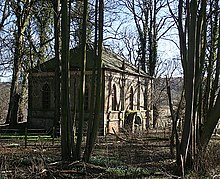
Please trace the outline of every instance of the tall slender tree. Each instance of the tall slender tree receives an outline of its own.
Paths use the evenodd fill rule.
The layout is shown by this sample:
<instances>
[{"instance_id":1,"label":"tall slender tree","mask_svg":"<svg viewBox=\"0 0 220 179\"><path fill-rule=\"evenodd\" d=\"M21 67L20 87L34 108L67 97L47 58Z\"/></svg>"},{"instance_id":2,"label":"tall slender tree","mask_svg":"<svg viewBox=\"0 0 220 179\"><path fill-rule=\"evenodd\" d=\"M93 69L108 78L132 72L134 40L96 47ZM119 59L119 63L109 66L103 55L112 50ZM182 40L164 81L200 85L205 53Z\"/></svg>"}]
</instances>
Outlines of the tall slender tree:
<instances>
[{"instance_id":1,"label":"tall slender tree","mask_svg":"<svg viewBox=\"0 0 220 179\"><path fill-rule=\"evenodd\" d=\"M83 132L84 122L85 118L84 113L84 105L85 87L85 80L86 70L87 46L87 29L88 11L88 0L84 0L83 20L82 31L82 39L81 50L82 54L81 65L81 69L80 88L80 104L79 115L78 128L78 132L76 146L76 154L78 159L82 158L81 157L81 148Z\"/></svg>"},{"instance_id":2,"label":"tall slender tree","mask_svg":"<svg viewBox=\"0 0 220 179\"><path fill-rule=\"evenodd\" d=\"M56 66L55 73L55 108L54 117L53 130L53 134L54 138L56 134L56 129L59 125L60 119L60 8L59 10L60 4L60 0L55 0L53 1L54 17L54 29L55 45L54 43L55 55Z\"/></svg>"},{"instance_id":3,"label":"tall slender tree","mask_svg":"<svg viewBox=\"0 0 220 179\"><path fill-rule=\"evenodd\" d=\"M220 103L220 94L218 89L219 79L219 38L219 34L216 29L219 25L219 8L218 1L212 0L208 4L206 0L199 1L186 1L180 0L178 6L178 18L171 12L177 24L180 42L180 50L184 76L185 100L186 104L185 109L184 125L180 144L179 163L178 162L179 169L184 176L186 168L198 167L196 168L204 171L202 166L205 152L209 141L220 116L220 111L218 110ZM206 14L210 14L210 16Z\"/></svg>"},{"instance_id":4,"label":"tall slender tree","mask_svg":"<svg viewBox=\"0 0 220 179\"><path fill-rule=\"evenodd\" d=\"M91 101L91 109L90 113L95 115L90 115L88 130L86 147L84 153L83 159L87 162L89 161L95 142L98 132L100 120L101 107L102 91L102 83L103 77L101 65L102 63L102 59L103 39L103 33L104 13L104 4L103 0L97 0L96 3L96 20L98 19L97 16L99 13L99 18L98 23L96 21L96 27L98 24L98 29L95 27L98 31L98 55L96 55L96 46L94 49L94 57L98 58L93 60L97 61L94 66L95 69L97 69L97 74L96 76L94 72L93 75L93 80L91 81L95 82L96 80L95 87L95 93L96 91L95 99ZM95 38L95 47L97 42L97 38ZM92 107L93 103L95 100L95 107Z\"/></svg>"},{"instance_id":5,"label":"tall slender tree","mask_svg":"<svg viewBox=\"0 0 220 179\"><path fill-rule=\"evenodd\" d=\"M70 99L70 82L69 61L69 29L68 4L68 0L65 0L61 1L61 41L62 45L61 62L61 149L62 159L65 160L72 158L71 157L72 146L71 137L72 132L71 134L72 128L71 128Z\"/></svg>"},{"instance_id":6,"label":"tall slender tree","mask_svg":"<svg viewBox=\"0 0 220 179\"><path fill-rule=\"evenodd\" d=\"M24 33L26 29L31 15L31 11L33 6L33 0L29 1L26 1L24 5L20 0L16 1L18 2L11 1L10 5L15 14L16 20L16 30L14 34L15 34L15 44L13 62L13 70L11 86L10 93L10 98L9 103L8 112L6 120L6 124L10 122L11 126L17 123L17 118L18 106L20 95L19 96L18 91L19 77L21 72L21 68L23 52L23 45ZM30 8L25 8L28 7Z\"/></svg>"}]
</instances>

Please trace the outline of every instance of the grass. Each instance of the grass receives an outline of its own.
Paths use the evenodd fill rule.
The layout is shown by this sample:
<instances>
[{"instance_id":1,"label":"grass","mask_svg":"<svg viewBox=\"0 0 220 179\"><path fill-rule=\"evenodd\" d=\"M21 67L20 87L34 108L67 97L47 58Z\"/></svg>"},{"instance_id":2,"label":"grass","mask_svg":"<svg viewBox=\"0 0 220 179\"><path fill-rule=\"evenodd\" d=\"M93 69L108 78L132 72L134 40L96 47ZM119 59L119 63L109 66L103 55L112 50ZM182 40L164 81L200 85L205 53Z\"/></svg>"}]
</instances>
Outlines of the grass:
<instances>
[{"instance_id":1,"label":"grass","mask_svg":"<svg viewBox=\"0 0 220 179\"><path fill-rule=\"evenodd\" d=\"M91 157L90 162L91 163L95 165L97 165L105 167L114 167L126 164L121 161L113 157Z\"/></svg>"},{"instance_id":2,"label":"grass","mask_svg":"<svg viewBox=\"0 0 220 179\"><path fill-rule=\"evenodd\" d=\"M17 135L13 134L1 135L0 133L0 139L25 139L25 135ZM27 135L27 139L29 140L34 139L32 140L45 139L51 139L53 138L49 135Z\"/></svg>"},{"instance_id":3,"label":"grass","mask_svg":"<svg viewBox=\"0 0 220 179\"><path fill-rule=\"evenodd\" d=\"M105 171L110 175L111 175L119 177L138 177L149 176L151 174L150 171L145 168L137 167L121 166L120 167L110 168L109 168Z\"/></svg>"},{"instance_id":4,"label":"grass","mask_svg":"<svg viewBox=\"0 0 220 179\"><path fill-rule=\"evenodd\" d=\"M157 175L157 176L164 175L162 171L162 169L148 165L148 166L144 163L132 163L126 162L123 158L119 157L121 158L116 157L119 155L114 155L109 156L104 155L104 156L97 155L92 157L91 156L90 163L91 163L97 166L101 166L105 168L106 168L105 175L108 178L133 178L147 177ZM112 151L113 153L117 153L119 151ZM124 152L127 149L123 149ZM146 155L148 155L147 152Z\"/></svg>"},{"instance_id":5,"label":"grass","mask_svg":"<svg viewBox=\"0 0 220 179\"><path fill-rule=\"evenodd\" d=\"M139 137L135 140L130 141L126 136L121 136L128 141L116 141L115 136L100 137L94 150L90 162L91 166L84 163L75 163L61 162L60 145L60 138L55 138L56 142L55 145L51 145L51 137L48 135L28 135L28 147L24 149L24 135L18 135L20 134L12 135L7 134L3 135L0 135L0 139L4 138L0 153L0 179L2 175L5 179L11 173L1 173L1 169L6 172L12 172L11 176L20 174L20 176L28 178L38 177L47 169L47 175L49 175L60 178L61 175L64 178L85 178L85 176L93 177L110 178L170 178L175 177L175 163L174 159L170 157L168 141L164 138L164 140L149 140L148 136ZM208 147L207 164L208 170L207 177L212 178L212 176L219 177L220 169L220 139L212 139ZM199 176L196 172L187 173L187 177L195 178ZM31 168L32 173L29 172Z\"/></svg>"},{"instance_id":6,"label":"grass","mask_svg":"<svg viewBox=\"0 0 220 179\"><path fill-rule=\"evenodd\" d=\"M53 145L60 142L60 138L53 138L49 135L27 135L27 136L19 134L3 134L5 135L0 134L0 141L9 141L12 143L7 147L17 147L17 145L15 144L14 146L14 143L18 143L20 144L22 141L22 143L24 142L25 143L21 145L35 145L39 143L42 145L46 144L44 143L52 142Z\"/></svg>"},{"instance_id":7,"label":"grass","mask_svg":"<svg viewBox=\"0 0 220 179\"><path fill-rule=\"evenodd\" d=\"M146 168L139 167L129 166L125 163L117 159L118 158L111 157L105 158L107 157L92 157L90 161L92 164L100 166L105 167L107 168L106 173L106 175L110 176L119 177L137 177L150 176L153 172L149 170Z\"/></svg>"}]
</instances>

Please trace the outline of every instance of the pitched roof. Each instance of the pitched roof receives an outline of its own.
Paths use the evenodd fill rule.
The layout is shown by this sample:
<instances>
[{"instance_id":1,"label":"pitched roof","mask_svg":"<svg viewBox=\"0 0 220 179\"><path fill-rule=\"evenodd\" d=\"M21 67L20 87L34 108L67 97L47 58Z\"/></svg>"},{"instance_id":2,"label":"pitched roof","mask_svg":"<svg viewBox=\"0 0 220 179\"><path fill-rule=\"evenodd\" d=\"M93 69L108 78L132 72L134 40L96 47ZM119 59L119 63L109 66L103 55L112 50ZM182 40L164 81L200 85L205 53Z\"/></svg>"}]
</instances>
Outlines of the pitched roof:
<instances>
[{"instance_id":1,"label":"pitched roof","mask_svg":"<svg viewBox=\"0 0 220 179\"><path fill-rule=\"evenodd\" d=\"M135 75L139 75L147 77L151 77L149 75L139 68L130 63L125 59L107 50L103 50L102 56L103 68L117 71L131 74Z\"/></svg>"},{"instance_id":2,"label":"pitched roof","mask_svg":"<svg viewBox=\"0 0 220 179\"><path fill-rule=\"evenodd\" d=\"M142 70L137 67L136 67L123 58L113 53L106 49L103 49L102 56L102 68L108 70L127 73L134 75L142 76L151 78L150 77L150 76ZM81 52L80 47L76 47L76 48L70 50L70 70L79 70L81 66ZM52 58L52 59L45 62L39 65L38 65L34 68L34 72L47 72L51 71L50 72L55 70L55 58ZM94 66L94 60L96 60L94 57L94 51L92 47L88 45L87 50L87 67L86 65L87 70L91 70Z\"/></svg>"}]
</instances>

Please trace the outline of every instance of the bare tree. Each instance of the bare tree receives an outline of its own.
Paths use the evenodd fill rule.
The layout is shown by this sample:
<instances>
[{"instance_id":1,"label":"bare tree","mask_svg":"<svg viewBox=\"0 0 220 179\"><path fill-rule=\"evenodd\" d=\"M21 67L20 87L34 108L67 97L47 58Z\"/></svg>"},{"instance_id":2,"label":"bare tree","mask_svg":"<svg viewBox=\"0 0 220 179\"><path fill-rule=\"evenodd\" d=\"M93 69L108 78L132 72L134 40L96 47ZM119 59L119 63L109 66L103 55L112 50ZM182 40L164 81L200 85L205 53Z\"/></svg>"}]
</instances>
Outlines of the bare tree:
<instances>
[{"instance_id":1,"label":"bare tree","mask_svg":"<svg viewBox=\"0 0 220 179\"><path fill-rule=\"evenodd\" d=\"M60 63L61 65L60 58L60 10L59 8L60 4L60 0L55 0L53 1L54 17L54 30L55 44L54 42L55 56L56 65L55 74L55 109L54 116L53 131L53 135L55 138L56 134L56 128L59 127L60 119L60 83L61 83L60 78Z\"/></svg>"},{"instance_id":2,"label":"bare tree","mask_svg":"<svg viewBox=\"0 0 220 179\"><path fill-rule=\"evenodd\" d=\"M82 49L81 70L80 89L80 105L78 127L78 131L76 147L77 159L80 159L81 157L81 146L83 134L84 118L84 105L85 87L85 77L86 71L87 45L87 24L88 14L87 16L88 10L88 0L84 0L83 8L84 6L83 15L82 34Z\"/></svg>"},{"instance_id":3,"label":"bare tree","mask_svg":"<svg viewBox=\"0 0 220 179\"><path fill-rule=\"evenodd\" d=\"M66 160L71 158L72 145L71 136L72 132L71 121L71 113L70 108L71 110L70 103L70 82L69 61L69 26L68 5L68 0L63 0L61 3L61 40L62 44L61 63L61 148L62 160Z\"/></svg>"},{"instance_id":4,"label":"bare tree","mask_svg":"<svg viewBox=\"0 0 220 179\"><path fill-rule=\"evenodd\" d=\"M92 101L91 99L91 104L90 106L92 107L90 113L91 118L90 119L87 134L87 141L83 159L88 162L95 144L95 142L98 132L100 120L101 105L102 93L102 82L103 78L102 71L102 59L103 39L103 31L104 11L104 1L102 0L98 0L100 1L96 1L96 21L98 20L98 22L96 22L96 27L98 32L98 38L97 37L94 39L98 39L98 43L98 44L96 44L97 40L95 40L95 46L97 45L99 46L94 48L99 50L98 51L98 55L96 57L96 50L94 50L94 57L98 59L94 59L97 61L94 66L93 80L91 81L96 82L93 88L95 87L95 93L96 91L95 99L94 97ZM97 69L97 74L95 74L95 69ZM93 108L92 106L95 101L95 105ZM97 15L99 15L99 18L97 18ZM93 114L95 115L93 117L92 113Z\"/></svg>"},{"instance_id":5,"label":"bare tree","mask_svg":"<svg viewBox=\"0 0 220 179\"><path fill-rule=\"evenodd\" d=\"M1 6L4 8L1 8L1 18L2 16L0 23L0 30L2 30L4 26L4 24L7 18L9 17L10 13L9 8L10 10L9 5L9 0L5 0L7 1L1 1Z\"/></svg>"},{"instance_id":6,"label":"bare tree","mask_svg":"<svg viewBox=\"0 0 220 179\"><path fill-rule=\"evenodd\" d=\"M13 63L13 70L11 87L10 92L10 98L8 112L6 122L10 122L13 126L17 121L17 116L18 106L20 95L18 94L18 90L19 76L21 72L21 67L23 52L23 47L24 31L26 30L31 14L32 6L34 1L27 1L23 6L20 0L16 2L12 1L11 2L11 7L15 14L16 20L16 25L17 29L15 33L15 47ZM28 7L30 8L25 8Z\"/></svg>"},{"instance_id":7,"label":"bare tree","mask_svg":"<svg viewBox=\"0 0 220 179\"><path fill-rule=\"evenodd\" d=\"M180 146L180 153L178 154L179 160L179 168L183 176L187 167L197 166L200 170L203 169L202 163L203 156L214 129L220 117L219 107L220 103L219 83L219 59L217 58L219 54L219 34L216 33L216 29L219 24L219 12L216 10L219 9L218 1L209 1L209 5L206 0L198 1L186 1L180 0L178 6L178 16L176 17L172 11L170 11L173 16L178 28L180 41L180 47L181 57L184 75L185 99L186 103L185 109L184 126ZM195 165L195 161L199 161L199 165ZM206 78L203 74L207 74Z\"/></svg>"}]
</instances>

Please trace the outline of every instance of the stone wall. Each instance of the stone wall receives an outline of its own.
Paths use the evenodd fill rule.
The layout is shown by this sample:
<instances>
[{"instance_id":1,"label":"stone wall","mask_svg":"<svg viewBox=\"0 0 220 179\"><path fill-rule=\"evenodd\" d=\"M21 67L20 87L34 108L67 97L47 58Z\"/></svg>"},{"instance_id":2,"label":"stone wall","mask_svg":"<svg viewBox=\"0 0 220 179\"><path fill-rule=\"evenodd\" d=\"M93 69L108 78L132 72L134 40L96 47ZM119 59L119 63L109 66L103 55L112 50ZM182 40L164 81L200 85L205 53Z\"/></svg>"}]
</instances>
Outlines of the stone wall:
<instances>
[{"instance_id":1,"label":"stone wall","mask_svg":"<svg viewBox=\"0 0 220 179\"><path fill-rule=\"evenodd\" d=\"M117 132L122 128L124 127L125 113L130 110L131 111L140 111L142 114L143 121L143 125L144 129L146 129L147 121L146 109L147 103L147 94L146 92L148 88L148 79L142 77L134 76L127 74L119 73L110 71L106 71L105 76L105 89L104 116L105 120L104 123L106 131L111 133L113 132L112 127ZM117 106L116 111L112 105L114 104L112 100L115 100L112 98L113 90L113 86L116 86L116 96ZM133 103L133 108L131 105L131 91L133 91Z\"/></svg>"},{"instance_id":2,"label":"stone wall","mask_svg":"<svg viewBox=\"0 0 220 179\"><path fill-rule=\"evenodd\" d=\"M104 74L103 88L104 92L104 97L102 100L102 110L101 114L100 130L106 132L112 132L112 127L117 133L123 127L125 115L125 112L129 110L135 111L139 111L142 113L143 123L144 128L146 128L147 120L146 111L147 101L148 79L128 74L111 71L106 70ZM31 120L29 120L29 126L32 128L45 128L48 130L53 127L54 110L55 106L54 99L54 90L55 86L54 75L53 73L42 72L40 73L35 73L31 79L30 90L30 97L31 103L29 113ZM79 101L80 71L71 72L70 89L70 98L72 113L73 113L75 105L77 114L78 117L79 105ZM50 88L50 106L48 109L44 109L43 104L42 106L43 100L42 89L46 83ZM91 96L96 95L91 93L92 72L87 71L86 80L86 86L89 90L87 99L89 105ZM115 101L116 99L114 110L113 109L113 100L112 96L113 90L113 86L115 86ZM85 111L85 120L88 120L89 116L88 111ZM132 100L133 107L131 107L131 91L133 91Z\"/></svg>"}]
</instances>

